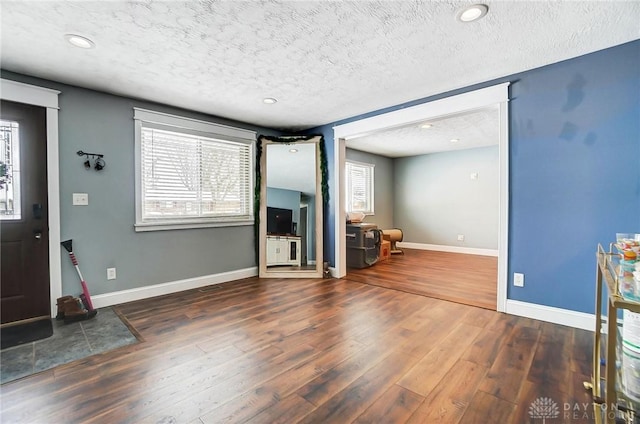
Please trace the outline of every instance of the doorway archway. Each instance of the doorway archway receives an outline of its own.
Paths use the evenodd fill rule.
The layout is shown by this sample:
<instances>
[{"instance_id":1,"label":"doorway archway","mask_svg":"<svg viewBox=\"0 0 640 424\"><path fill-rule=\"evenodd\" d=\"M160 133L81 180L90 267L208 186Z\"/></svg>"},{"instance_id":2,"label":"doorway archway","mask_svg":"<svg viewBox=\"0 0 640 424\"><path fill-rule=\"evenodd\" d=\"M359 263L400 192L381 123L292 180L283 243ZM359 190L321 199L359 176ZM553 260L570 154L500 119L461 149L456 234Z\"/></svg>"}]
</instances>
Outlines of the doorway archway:
<instances>
[{"instance_id":1,"label":"doorway archway","mask_svg":"<svg viewBox=\"0 0 640 424\"><path fill-rule=\"evenodd\" d=\"M346 275L346 236L345 195L344 191L345 141L369 133L456 114L498 104L499 110L499 135L499 218L498 251L497 310L503 313L506 309L508 272L508 205L509 161L508 108L508 83L501 84L441 99L351 122L334 127L334 159L335 179L334 196L336 208L334 226L335 235L334 254L334 276L339 278Z\"/></svg>"}]
</instances>

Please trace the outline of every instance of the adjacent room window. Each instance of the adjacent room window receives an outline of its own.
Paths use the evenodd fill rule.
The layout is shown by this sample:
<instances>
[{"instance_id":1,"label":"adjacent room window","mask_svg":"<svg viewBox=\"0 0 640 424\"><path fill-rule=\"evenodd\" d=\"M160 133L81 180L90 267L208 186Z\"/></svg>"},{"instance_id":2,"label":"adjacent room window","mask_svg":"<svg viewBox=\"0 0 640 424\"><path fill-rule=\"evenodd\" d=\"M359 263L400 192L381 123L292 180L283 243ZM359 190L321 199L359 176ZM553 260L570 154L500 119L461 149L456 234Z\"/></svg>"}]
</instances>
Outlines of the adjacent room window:
<instances>
[{"instance_id":1,"label":"adjacent room window","mask_svg":"<svg viewBox=\"0 0 640 424\"><path fill-rule=\"evenodd\" d=\"M253 148L256 134L251 131L135 108L134 115L136 130L136 231L141 231L239 225L253 225Z\"/></svg>"},{"instance_id":2,"label":"adjacent room window","mask_svg":"<svg viewBox=\"0 0 640 424\"><path fill-rule=\"evenodd\" d=\"M352 161L346 161L346 190L347 212L361 212L365 214L374 214L374 164L361 163Z\"/></svg>"}]
</instances>

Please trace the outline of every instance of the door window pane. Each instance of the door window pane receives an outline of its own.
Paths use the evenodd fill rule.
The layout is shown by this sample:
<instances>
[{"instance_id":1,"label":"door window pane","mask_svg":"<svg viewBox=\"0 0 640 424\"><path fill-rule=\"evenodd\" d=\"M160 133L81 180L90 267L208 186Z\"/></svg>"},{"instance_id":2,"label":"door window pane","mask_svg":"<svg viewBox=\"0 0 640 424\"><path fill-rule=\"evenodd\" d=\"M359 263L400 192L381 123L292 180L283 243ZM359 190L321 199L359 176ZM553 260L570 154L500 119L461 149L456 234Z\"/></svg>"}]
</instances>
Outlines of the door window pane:
<instances>
[{"instance_id":1,"label":"door window pane","mask_svg":"<svg viewBox=\"0 0 640 424\"><path fill-rule=\"evenodd\" d=\"M20 173L20 154L19 131L19 123L12 121L0 120L0 220L17 220L21 219Z\"/></svg>"}]
</instances>

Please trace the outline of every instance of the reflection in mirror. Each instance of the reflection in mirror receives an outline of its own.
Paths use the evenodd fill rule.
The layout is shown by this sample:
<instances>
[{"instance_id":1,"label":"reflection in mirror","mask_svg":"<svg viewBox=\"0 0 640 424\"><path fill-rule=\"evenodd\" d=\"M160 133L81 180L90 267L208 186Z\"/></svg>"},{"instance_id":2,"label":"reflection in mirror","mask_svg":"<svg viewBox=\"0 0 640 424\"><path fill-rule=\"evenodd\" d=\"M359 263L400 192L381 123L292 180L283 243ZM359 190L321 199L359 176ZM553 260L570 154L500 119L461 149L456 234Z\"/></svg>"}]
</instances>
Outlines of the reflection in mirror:
<instances>
[{"instance_id":1,"label":"reflection in mirror","mask_svg":"<svg viewBox=\"0 0 640 424\"><path fill-rule=\"evenodd\" d=\"M306 277L322 275L321 199L318 146L317 141L312 140L293 143L270 142L263 140L262 150L260 220L260 277Z\"/></svg>"},{"instance_id":2,"label":"reflection in mirror","mask_svg":"<svg viewBox=\"0 0 640 424\"><path fill-rule=\"evenodd\" d=\"M267 248L267 267L277 267L281 270L289 264L289 268L304 269L315 268L314 229L314 213L309 214L310 205L313 212L315 201L315 145L311 144L288 145L270 144L266 148L267 165L266 180L267 190L266 195L267 217L267 244L272 243L285 244L277 239L286 240L287 244L286 249L273 249ZM292 252L282 252L286 250Z\"/></svg>"}]
</instances>

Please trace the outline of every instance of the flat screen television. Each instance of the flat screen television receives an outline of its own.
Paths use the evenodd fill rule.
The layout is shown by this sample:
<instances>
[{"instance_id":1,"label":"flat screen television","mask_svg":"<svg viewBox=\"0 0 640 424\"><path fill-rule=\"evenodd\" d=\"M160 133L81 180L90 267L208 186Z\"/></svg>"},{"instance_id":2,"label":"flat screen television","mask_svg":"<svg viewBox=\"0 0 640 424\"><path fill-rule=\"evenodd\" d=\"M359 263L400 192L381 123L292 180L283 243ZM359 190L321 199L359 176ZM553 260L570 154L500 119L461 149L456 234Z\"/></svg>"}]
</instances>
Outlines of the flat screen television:
<instances>
[{"instance_id":1,"label":"flat screen television","mask_svg":"<svg viewBox=\"0 0 640 424\"><path fill-rule=\"evenodd\" d=\"M292 226L293 211L289 209L276 208L272 207L267 207L267 233L272 234L292 234Z\"/></svg>"}]
</instances>

